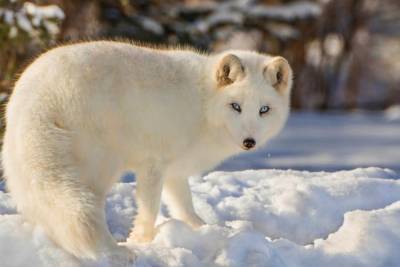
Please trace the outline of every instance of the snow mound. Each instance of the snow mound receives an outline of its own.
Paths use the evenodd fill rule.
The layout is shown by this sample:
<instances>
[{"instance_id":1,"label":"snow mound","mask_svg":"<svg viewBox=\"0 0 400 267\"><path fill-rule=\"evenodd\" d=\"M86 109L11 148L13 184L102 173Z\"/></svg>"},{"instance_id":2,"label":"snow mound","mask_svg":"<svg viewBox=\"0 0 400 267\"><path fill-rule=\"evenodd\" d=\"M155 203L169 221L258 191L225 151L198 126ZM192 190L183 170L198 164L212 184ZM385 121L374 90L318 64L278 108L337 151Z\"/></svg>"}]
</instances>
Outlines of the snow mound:
<instances>
[{"instance_id":1,"label":"snow mound","mask_svg":"<svg viewBox=\"0 0 400 267\"><path fill-rule=\"evenodd\" d=\"M373 168L366 168L349 171L331 172L319 172L271 170L253 170L238 172L214 172L204 177L192 177L191 181L195 207L199 214L208 224L195 231L182 222L168 218L168 210L163 206L158 222L158 233L152 243L144 245L131 243L125 244L139 255L135 266L239 266L310 267L315 266L340 267L391 267L400 266L400 183L395 173L387 169ZM91 263L81 263L52 243L39 227L34 227L23 221L20 215L16 214L14 205L8 193L0 192L0 265L5 267L26 266L108 266L101 262ZM128 235L132 219L137 211L134 197L135 183L118 183L109 195L106 207L108 223L111 231L117 240L123 242Z\"/></svg>"},{"instance_id":2,"label":"snow mound","mask_svg":"<svg viewBox=\"0 0 400 267\"><path fill-rule=\"evenodd\" d=\"M390 121L400 121L400 105L394 105L385 110L385 114L386 118Z\"/></svg>"}]
</instances>

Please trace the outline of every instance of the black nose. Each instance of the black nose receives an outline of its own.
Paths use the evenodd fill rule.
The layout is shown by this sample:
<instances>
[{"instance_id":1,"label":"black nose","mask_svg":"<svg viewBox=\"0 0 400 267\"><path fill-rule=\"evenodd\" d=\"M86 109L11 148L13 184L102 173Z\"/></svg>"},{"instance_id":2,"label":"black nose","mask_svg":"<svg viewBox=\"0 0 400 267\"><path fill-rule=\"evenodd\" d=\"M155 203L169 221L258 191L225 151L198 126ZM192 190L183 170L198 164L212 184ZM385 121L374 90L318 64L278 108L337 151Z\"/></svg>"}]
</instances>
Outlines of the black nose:
<instances>
[{"instance_id":1,"label":"black nose","mask_svg":"<svg viewBox=\"0 0 400 267\"><path fill-rule=\"evenodd\" d=\"M256 141L252 138L247 138L243 141L243 145L246 149L250 149L252 148L256 145Z\"/></svg>"}]
</instances>

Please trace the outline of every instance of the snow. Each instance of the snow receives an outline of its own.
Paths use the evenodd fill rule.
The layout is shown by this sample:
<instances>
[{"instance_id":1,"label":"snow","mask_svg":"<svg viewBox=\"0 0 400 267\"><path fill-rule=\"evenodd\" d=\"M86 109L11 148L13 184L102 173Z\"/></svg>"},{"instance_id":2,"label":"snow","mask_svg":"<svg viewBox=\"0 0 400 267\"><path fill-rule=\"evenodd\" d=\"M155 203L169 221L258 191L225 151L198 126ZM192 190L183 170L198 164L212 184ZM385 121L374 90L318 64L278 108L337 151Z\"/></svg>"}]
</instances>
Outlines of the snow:
<instances>
[{"instance_id":1,"label":"snow","mask_svg":"<svg viewBox=\"0 0 400 267\"><path fill-rule=\"evenodd\" d=\"M394 180L395 174L388 170L376 168L369 168L329 173L319 172L272 170L251 170L239 172L214 172L204 177L191 177L195 207L201 217L209 223L195 231L180 221L168 219L166 210L160 215L157 237L149 245L126 244L138 254L137 266L339 266L395 266L400 263L400 256L397 252L400 244L400 180ZM0 192L0 246L2 266L49 266L55 262L62 262L69 266L76 266L77 261L51 243L39 228L34 228L22 220L21 216L14 213L12 202L8 194ZM135 183L118 183L108 198L107 205L107 217L111 231L118 240L123 241L127 236L131 221L136 211L136 207L132 192L135 188ZM87 263L87 266L103 266L96 263Z\"/></svg>"},{"instance_id":2,"label":"snow","mask_svg":"<svg viewBox=\"0 0 400 267\"><path fill-rule=\"evenodd\" d=\"M139 20L138 21L142 24L143 28L157 35L161 35L164 34L164 29L162 25L155 20L144 16L141 16Z\"/></svg>"},{"instance_id":3,"label":"snow","mask_svg":"<svg viewBox=\"0 0 400 267\"><path fill-rule=\"evenodd\" d=\"M388 168L399 170L398 154L392 154L399 150L400 123L387 118L386 114L368 114L360 113L353 115L327 114L294 114L283 134L260 152L251 153L227 161L218 168L242 171L213 171L203 176L190 177L196 211L208 223L195 231L182 222L169 218L168 209L163 205L157 223L158 233L150 244L123 243L128 235L137 208L134 197L135 181L127 176L123 182L116 184L107 199L106 210L108 224L113 236L138 254L136 266L225 266L324 267L400 267L400 184L399 173ZM80 262L53 244L46 236L40 227L35 227L24 221L16 211L12 200L0 183L0 267L30 266L108 266L106 262ZM381 167L355 168L367 164ZM275 165L283 169L264 169ZM264 153L271 153L270 158L264 158ZM299 170L287 169L291 165ZM374 155L365 155L372 151ZM314 171L319 169L331 171Z\"/></svg>"},{"instance_id":4,"label":"snow","mask_svg":"<svg viewBox=\"0 0 400 267\"><path fill-rule=\"evenodd\" d=\"M296 28L289 25L284 24L280 23L267 23L265 26L272 35L275 36L281 40L287 41L293 39L297 39L300 35L300 33Z\"/></svg>"},{"instance_id":5,"label":"snow","mask_svg":"<svg viewBox=\"0 0 400 267\"><path fill-rule=\"evenodd\" d=\"M20 12L17 12L16 15L17 23L20 28L26 32L32 32L33 30L33 28L30 21L29 20L26 16L26 15Z\"/></svg>"},{"instance_id":6,"label":"snow","mask_svg":"<svg viewBox=\"0 0 400 267\"><path fill-rule=\"evenodd\" d=\"M230 171L252 169L279 168L284 169L288 168L302 170L330 171L375 166L392 169L400 173L400 124L398 119L399 115L398 106L393 106L384 113L374 112L356 112L351 115L344 113L327 113L323 114L313 113L293 113L282 133L263 148L255 152L243 154L227 161L217 168L219 170Z\"/></svg>"},{"instance_id":7,"label":"snow","mask_svg":"<svg viewBox=\"0 0 400 267\"><path fill-rule=\"evenodd\" d=\"M228 24L239 25L243 23L244 17L241 13L235 11L219 8L221 9L217 9L218 11L205 19L198 21L196 27L199 31L205 33L209 31L212 28L222 24Z\"/></svg>"},{"instance_id":8,"label":"snow","mask_svg":"<svg viewBox=\"0 0 400 267\"><path fill-rule=\"evenodd\" d=\"M4 12L4 19L5 23L10 24L8 25L12 25L14 22L14 16L12 11L6 9L4 10L0 9L0 14L3 14Z\"/></svg>"},{"instance_id":9,"label":"snow","mask_svg":"<svg viewBox=\"0 0 400 267\"><path fill-rule=\"evenodd\" d=\"M285 5L275 5L267 6L263 5L253 6L248 8L247 12L249 17L254 17L268 19L274 19L288 21L293 21L298 19L318 17L321 13L321 7L317 4L312 2L306 1L296 1L298 2L289 3Z\"/></svg>"},{"instance_id":10,"label":"snow","mask_svg":"<svg viewBox=\"0 0 400 267\"><path fill-rule=\"evenodd\" d=\"M400 105L394 105L390 107L385 111L385 115L388 120L393 121L400 121Z\"/></svg>"},{"instance_id":11,"label":"snow","mask_svg":"<svg viewBox=\"0 0 400 267\"><path fill-rule=\"evenodd\" d=\"M254 1L229 1L217 4L218 5L211 5L206 2L197 6L185 7L193 11L202 12L208 11L212 14L196 21L194 27L194 31L207 32L211 29L220 25L228 24L233 25L242 25L247 20L252 21L256 19L267 20L274 20L286 22L292 22L300 19L315 18L321 14L321 8L319 4L307 1L298 1L282 5L268 5L254 4ZM289 27L285 27L282 24L281 29L286 32L278 37L286 37L294 38L299 34Z\"/></svg>"},{"instance_id":12,"label":"snow","mask_svg":"<svg viewBox=\"0 0 400 267\"><path fill-rule=\"evenodd\" d=\"M61 8L56 5L38 6L32 3L28 2L26 2L23 7L27 14L28 14L35 17L35 20L40 21L44 19L50 19L52 18L62 20L65 18L65 15ZM37 26L41 23L34 23L35 26Z\"/></svg>"},{"instance_id":13,"label":"snow","mask_svg":"<svg viewBox=\"0 0 400 267\"><path fill-rule=\"evenodd\" d=\"M18 10L13 10L5 8L0 7L0 20L2 20L11 27L9 38L15 38L18 34L18 29L14 26L18 26L22 30L32 36L36 34L37 29L42 25L44 26L47 32L51 35L55 35L59 33L59 25L53 21L60 21L65 19L65 15L61 8L56 5L39 6L33 3L29 2L25 2L22 7Z\"/></svg>"}]
</instances>

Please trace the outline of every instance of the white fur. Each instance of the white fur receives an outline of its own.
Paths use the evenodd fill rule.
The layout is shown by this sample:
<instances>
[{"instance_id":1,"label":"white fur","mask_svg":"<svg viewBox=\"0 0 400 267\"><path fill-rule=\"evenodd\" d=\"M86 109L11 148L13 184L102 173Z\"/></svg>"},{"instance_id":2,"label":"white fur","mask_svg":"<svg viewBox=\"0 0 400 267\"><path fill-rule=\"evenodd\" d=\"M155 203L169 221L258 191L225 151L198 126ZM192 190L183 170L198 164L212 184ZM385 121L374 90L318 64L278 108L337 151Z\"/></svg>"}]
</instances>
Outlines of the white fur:
<instances>
[{"instance_id":1,"label":"white fur","mask_svg":"<svg viewBox=\"0 0 400 267\"><path fill-rule=\"evenodd\" d=\"M272 87L263 70L274 57L246 51L231 51L209 56L186 50L162 50L140 47L125 43L100 41L64 46L49 51L41 56L28 67L17 82L7 108L7 125L2 154L4 171L8 186L20 210L31 222L41 225L55 242L77 257L95 259L103 255L120 258L125 257L127 252L117 245L109 232L105 221L104 206L106 194L124 171L133 170L137 175L137 201L139 209L131 237L138 241L150 241L155 233L154 223L159 209L161 192L164 188L172 215L194 226L200 226L203 222L196 214L193 208L187 177L210 169L226 158L243 150L241 146L244 138L253 137L259 146L278 133L286 121L289 110L289 96L291 84L291 71L287 86L282 92ZM226 86L218 86L216 75L221 60L227 53L236 55L243 64L244 73L240 79ZM266 115L260 118L258 111L263 104L268 104L272 110ZM233 101L242 104L242 113L238 114L229 106Z\"/></svg>"}]
</instances>

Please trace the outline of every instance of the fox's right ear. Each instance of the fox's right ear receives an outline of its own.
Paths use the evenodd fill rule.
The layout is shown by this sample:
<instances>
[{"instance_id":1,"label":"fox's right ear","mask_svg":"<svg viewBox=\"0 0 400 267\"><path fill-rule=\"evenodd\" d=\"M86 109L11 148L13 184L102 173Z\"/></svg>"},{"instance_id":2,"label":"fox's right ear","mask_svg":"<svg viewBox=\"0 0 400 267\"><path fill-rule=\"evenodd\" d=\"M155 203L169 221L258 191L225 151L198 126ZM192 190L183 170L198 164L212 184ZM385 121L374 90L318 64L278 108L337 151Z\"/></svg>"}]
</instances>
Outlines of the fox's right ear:
<instances>
[{"instance_id":1,"label":"fox's right ear","mask_svg":"<svg viewBox=\"0 0 400 267\"><path fill-rule=\"evenodd\" d=\"M239 58L233 54L229 54L225 56L219 61L218 66L216 72L216 78L218 86L219 87L223 87L233 83L243 78L244 74L244 68Z\"/></svg>"}]
</instances>

